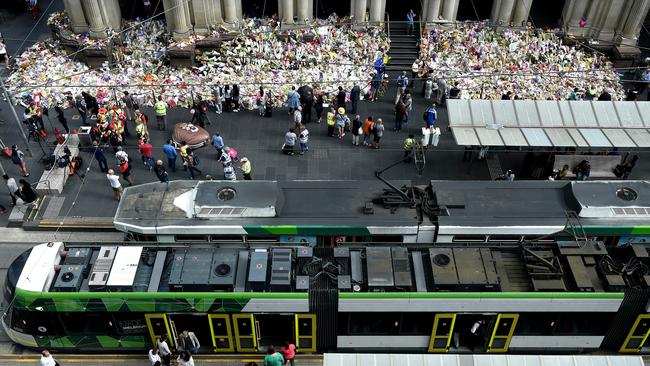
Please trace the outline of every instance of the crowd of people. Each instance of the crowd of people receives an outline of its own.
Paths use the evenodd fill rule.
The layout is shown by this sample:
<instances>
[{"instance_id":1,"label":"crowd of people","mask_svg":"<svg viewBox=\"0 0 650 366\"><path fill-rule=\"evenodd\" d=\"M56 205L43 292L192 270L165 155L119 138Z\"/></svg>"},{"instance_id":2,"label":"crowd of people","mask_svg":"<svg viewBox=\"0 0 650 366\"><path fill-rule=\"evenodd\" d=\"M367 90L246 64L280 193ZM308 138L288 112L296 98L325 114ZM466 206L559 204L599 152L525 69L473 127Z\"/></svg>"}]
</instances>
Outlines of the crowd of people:
<instances>
[{"instance_id":1,"label":"crowd of people","mask_svg":"<svg viewBox=\"0 0 650 366\"><path fill-rule=\"evenodd\" d=\"M83 90L99 99L122 98L121 90L128 90L140 105L152 106L160 95L170 106L191 107L195 99L213 100L216 89L221 89L223 98L227 98L226 86L239 85L239 105L243 108L255 110L259 85L265 85L267 100L277 105L287 103L288 84L318 84L327 92L336 93L336 87L342 84L346 89L352 88L355 80L365 90L369 89L373 61L384 54L390 44L382 27L353 27L348 18L332 17L325 20L317 20L315 25L282 30L279 24L271 19L247 19L240 24L241 35L221 42L218 50L208 50L197 55L195 68L174 68L169 66L166 51L179 43L167 40L164 23L159 21L131 22L126 24L120 41L112 47L112 63L106 62L100 69L92 69L68 56L59 39L36 43L16 58L16 71L5 81L11 92L22 99L28 99L38 92L48 105L64 104ZM50 17L51 27L66 30L70 27L65 14L57 13ZM85 47L101 48L105 45L82 34L77 36L81 49Z\"/></svg>"},{"instance_id":2,"label":"crowd of people","mask_svg":"<svg viewBox=\"0 0 650 366\"><path fill-rule=\"evenodd\" d=\"M413 71L421 78L432 79L434 83L443 78L461 91L460 98L473 99L499 99L510 90L515 99L567 99L576 90L583 94L599 95L607 89L615 100L623 100L625 96L620 80L620 76L605 55L580 45L573 46L564 44L558 32L535 29L495 29L483 22L456 22L453 29L437 28L426 34L421 39L419 60L413 66Z\"/></svg>"}]
</instances>

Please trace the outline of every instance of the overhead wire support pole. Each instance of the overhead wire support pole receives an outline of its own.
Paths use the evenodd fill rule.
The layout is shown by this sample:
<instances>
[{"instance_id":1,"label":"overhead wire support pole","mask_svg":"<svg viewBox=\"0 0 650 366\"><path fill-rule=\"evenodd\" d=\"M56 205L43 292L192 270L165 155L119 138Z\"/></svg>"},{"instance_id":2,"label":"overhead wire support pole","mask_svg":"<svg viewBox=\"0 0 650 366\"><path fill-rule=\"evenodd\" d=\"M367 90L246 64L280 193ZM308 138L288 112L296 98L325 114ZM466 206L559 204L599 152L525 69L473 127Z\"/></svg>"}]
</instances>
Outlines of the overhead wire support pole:
<instances>
[{"instance_id":1,"label":"overhead wire support pole","mask_svg":"<svg viewBox=\"0 0 650 366\"><path fill-rule=\"evenodd\" d=\"M15 108L14 99L9 93L6 87L2 78L0 78L0 87L5 98L9 104L10 108L15 120L17 126L20 132L24 142L26 150L29 156L29 157L33 157L31 150L29 146L29 142L21 125L21 121L16 112Z\"/></svg>"}]
</instances>

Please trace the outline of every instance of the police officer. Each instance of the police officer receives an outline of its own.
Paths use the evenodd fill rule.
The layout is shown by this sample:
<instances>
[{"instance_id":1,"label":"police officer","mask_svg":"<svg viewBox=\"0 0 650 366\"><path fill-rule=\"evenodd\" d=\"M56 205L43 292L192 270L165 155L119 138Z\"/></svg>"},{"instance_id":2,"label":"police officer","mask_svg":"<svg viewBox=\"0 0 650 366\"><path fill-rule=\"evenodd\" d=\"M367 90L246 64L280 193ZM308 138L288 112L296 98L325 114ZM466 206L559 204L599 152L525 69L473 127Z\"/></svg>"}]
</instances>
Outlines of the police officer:
<instances>
[{"instance_id":1,"label":"police officer","mask_svg":"<svg viewBox=\"0 0 650 366\"><path fill-rule=\"evenodd\" d=\"M413 134L409 134L409 135L404 141L403 147L404 149L404 162L409 163L407 162L411 162L413 154L413 150L415 142L414 136Z\"/></svg>"},{"instance_id":2,"label":"police officer","mask_svg":"<svg viewBox=\"0 0 650 366\"><path fill-rule=\"evenodd\" d=\"M166 103L162 100L162 96L158 96L158 100L155 104L155 112L158 126L159 130L165 130L166 128L166 111L167 107Z\"/></svg>"},{"instance_id":3,"label":"police officer","mask_svg":"<svg viewBox=\"0 0 650 366\"><path fill-rule=\"evenodd\" d=\"M243 174L244 180L252 180L251 176L252 168L250 161L245 157L241 159L241 164L240 169L242 170Z\"/></svg>"}]
</instances>

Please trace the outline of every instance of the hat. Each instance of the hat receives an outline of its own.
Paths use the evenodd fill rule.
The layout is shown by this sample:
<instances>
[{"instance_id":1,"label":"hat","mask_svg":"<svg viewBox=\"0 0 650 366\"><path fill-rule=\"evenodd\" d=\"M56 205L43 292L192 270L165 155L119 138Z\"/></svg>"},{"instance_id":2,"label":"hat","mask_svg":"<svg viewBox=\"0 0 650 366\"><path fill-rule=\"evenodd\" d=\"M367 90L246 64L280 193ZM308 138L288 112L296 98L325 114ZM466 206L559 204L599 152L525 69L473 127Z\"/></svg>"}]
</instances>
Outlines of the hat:
<instances>
[{"instance_id":1,"label":"hat","mask_svg":"<svg viewBox=\"0 0 650 366\"><path fill-rule=\"evenodd\" d=\"M249 160L245 157L244 157L239 161L243 162L247 162Z\"/></svg>"},{"instance_id":2,"label":"hat","mask_svg":"<svg viewBox=\"0 0 650 366\"><path fill-rule=\"evenodd\" d=\"M338 114L345 114L345 109L343 107L339 107L338 110Z\"/></svg>"}]
</instances>

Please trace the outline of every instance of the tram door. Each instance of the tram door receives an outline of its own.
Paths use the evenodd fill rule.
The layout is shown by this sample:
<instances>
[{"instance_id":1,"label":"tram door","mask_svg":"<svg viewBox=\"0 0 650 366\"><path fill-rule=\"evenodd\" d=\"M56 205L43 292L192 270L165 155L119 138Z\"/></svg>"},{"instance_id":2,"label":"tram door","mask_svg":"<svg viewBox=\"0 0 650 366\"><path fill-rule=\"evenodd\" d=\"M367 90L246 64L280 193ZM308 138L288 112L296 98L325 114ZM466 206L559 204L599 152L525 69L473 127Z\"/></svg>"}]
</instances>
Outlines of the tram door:
<instances>
[{"instance_id":1,"label":"tram door","mask_svg":"<svg viewBox=\"0 0 650 366\"><path fill-rule=\"evenodd\" d=\"M509 345L517 324L519 314L498 314L493 326L490 338L488 343L487 352L492 353L504 353L508 351Z\"/></svg>"},{"instance_id":2,"label":"tram door","mask_svg":"<svg viewBox=\"0 0 650 366\"><path fill-rule=\"evenodd\" d=\"M296 344L299 353L310 352L316 352L316 314L295 314L295 334Z\"/></svg>"},{"instance_id":3,"label":"tram door","mask_svg":"<svg viewBox=\"0 0 650 366\"><path fill-rule=\"evenodd\" d=\"M446 313L436 314L434 320L431 336L428 349L429 352L448 352L451 342L456 318L456 314Z\"/></svg>"},{"instance_id":4,"label":"tram door","mask_svg":"<svg viewBox=\"0 0 650 366\"><path fill-rule=\"evenodd\" d=\"M209 314L208 316L212 340L212 344L214 348L214 352L220 353L229 352L229 353L234 352L234 348L231 323L229 314Z\"/></svg>"},{"instance_id":5,"label":"tram door","mask_svg":"<svg viewBox=\"0 0 650 366\"><path fill-rule=\"evenodd\" d=\"M623 344L619 350L619 352L624 353L639 353L647 339L650 334L650 314L640 314L637 318Z\"/></svg>"},{"instance_id":6,"label":"tram door","mask_svg":"<svg viewBox=\"0 0 650 366\"><path fill-rule=\"evenodd\" d=\"M258 352L258 339L256 328L255 319L253 314L233 314L232 316L236 350L238 352Z\"/></svg>"},{"instance_id":7,"label":"tram door","mask_svg":"<svg viewBox=\"0 0 650 366\"><path fill-rule=\"evenodd\" d=\"M164 335L166 335L168 339L170 348L174 348L176 344L175 340L176 336L172 331L169 320L166 314L145 314L145 318L146 322L152 342L152 344L156 344L157 339Z\"/></svg>"}]
</instances>

